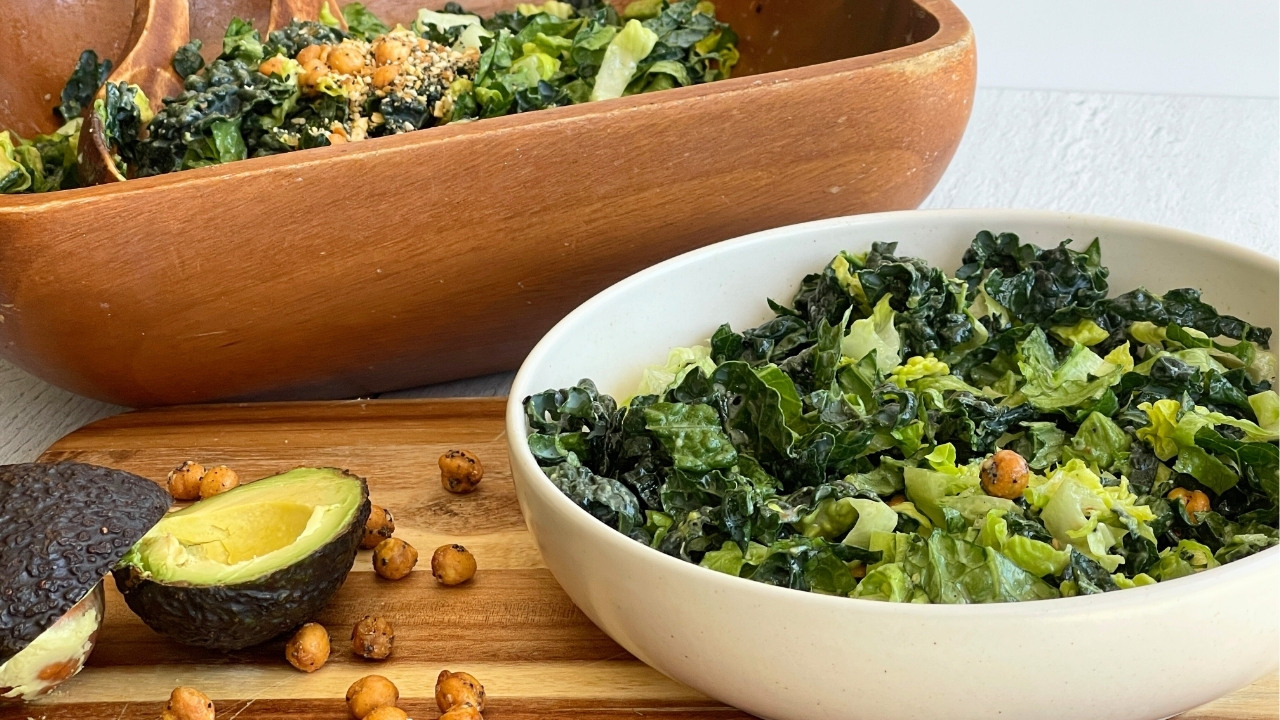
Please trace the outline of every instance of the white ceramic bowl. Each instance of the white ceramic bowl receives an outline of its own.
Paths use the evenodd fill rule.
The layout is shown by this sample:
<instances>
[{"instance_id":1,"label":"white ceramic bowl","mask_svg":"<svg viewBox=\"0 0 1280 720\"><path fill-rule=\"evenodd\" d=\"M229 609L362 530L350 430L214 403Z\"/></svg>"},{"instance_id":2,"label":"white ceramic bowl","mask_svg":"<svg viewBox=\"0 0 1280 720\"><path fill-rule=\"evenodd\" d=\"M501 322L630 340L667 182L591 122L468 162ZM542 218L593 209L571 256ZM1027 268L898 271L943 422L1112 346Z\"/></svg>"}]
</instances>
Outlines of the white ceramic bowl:
<instances>
[{"instance_id":1,"label":"white ceramic bowl","mask_svg":"<svg viewBox=\"0 0 1280 720\"><path fill-rule=\"evenodd\" d=\"M552 329L530 354L514 380L506 419L514 478L521 509L550 570L576 604L614 640L655 669L720 701L773 720L1016 718L1156 719L1174 715L1238 689L1277 667L1280 547L1195 576L1109 594L1013 604L964 606L902 605L812 594L759 584L685 563L630 540L574 505L543 474L528 450L521 402L526 395L592 378L604 392L629 397L646 365L662 363L668 348L705 341L722 321L740 330L770 319L765 297L789 303L802 275L822 268L840 249L866 250L872 241L899 241L899 254L921 256L952 273L977 230L1010 231L1043 246L1074 237L1079 246L1100 236L1114 294L1141 285L1160 292L1177 287L1200 287L1209 303L1252 322L1276 327L1279 304L1276 260L1226 243L1183 231L1106 218L1033 211L970 210L887 213L821 221L758 233L679 256L622 281L586 302Z\"/></svg>"}]
</instances>

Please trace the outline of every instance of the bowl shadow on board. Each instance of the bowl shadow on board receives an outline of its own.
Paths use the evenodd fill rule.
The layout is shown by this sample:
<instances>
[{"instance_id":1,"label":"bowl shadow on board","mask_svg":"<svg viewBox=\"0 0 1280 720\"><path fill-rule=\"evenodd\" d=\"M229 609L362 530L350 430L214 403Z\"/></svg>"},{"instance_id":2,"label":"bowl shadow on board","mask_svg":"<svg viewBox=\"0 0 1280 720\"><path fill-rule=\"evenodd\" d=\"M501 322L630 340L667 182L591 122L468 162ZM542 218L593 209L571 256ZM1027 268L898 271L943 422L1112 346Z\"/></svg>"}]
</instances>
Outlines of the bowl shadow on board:
<instances>
[{"instance_id":1,"label":"bowl shadow on board","mask_svg":"<svg viewBox=\"0 0 1280 720\"><path fill-rule=\"evenodd\" d=\"M824 217L916 207L932 189L954 153L969 116L974 87L975 47L968 22L949 0L720 0L716 10L742 35L740 74L718 83L481 121L42 196L0 196L0 355L49 382L90 397L135 406L230 400L357 396L513 369L551 324L590 295L637 270L692 248L766 228ZM193 5L193 34L210 48L233 13L265 18L266 3L229 0ZM51 63L67 69L91 33L79 25L57 38L42 29ZM16 47L4 33L38 30L44 3L16 3L16 24L0 28L0 56ZM390 20L408 21L419 3L406 0L369 1L370 8ZM0 123L47 130L52 119L15 119L16 101L0 105ZM32 83L55 96L66 70L34 73ZM112 15L102 32L128 35L128 23ZM467 4L469 10L491 12L512 2ZM89 3L86 18L110 6ZM100 48L128 42L104 37Z\"/></svg>"}]
</instances>

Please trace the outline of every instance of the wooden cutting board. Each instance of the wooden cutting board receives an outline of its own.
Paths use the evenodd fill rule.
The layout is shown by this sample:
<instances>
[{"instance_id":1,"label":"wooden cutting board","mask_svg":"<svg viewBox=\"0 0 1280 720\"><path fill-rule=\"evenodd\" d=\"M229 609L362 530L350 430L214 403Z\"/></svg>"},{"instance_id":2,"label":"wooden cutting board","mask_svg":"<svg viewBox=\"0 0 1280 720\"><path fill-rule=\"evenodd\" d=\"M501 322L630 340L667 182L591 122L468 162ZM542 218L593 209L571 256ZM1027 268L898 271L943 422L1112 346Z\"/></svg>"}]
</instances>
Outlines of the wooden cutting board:
<instances>
[{"instance_id":1,"label":"wooden cutting board","mask_svg":"<svg viewBox=\"0 0 1280 720\"><path fill-rule=\"evenodd\" d=\"M262 477L300 465L338 466L368 478L372 501L393 511L397 534L420 550L422 559L415 573L398 582L383 581L372 572L368 551L362 551L345 586L317 619L331 632L334 651L327 665L311 675L296 671L284 661L282 642L225 655L175 644L148 629L109 587L107 617L87 669L40 702L17 708L0 708L0 718L47 720L156 720L173 686L188 685L202 689L216 702L218 720L293 718L348 719L343 694L355 679L371 673L386 675L400 687L402 708L417 720L435 720L434 679L442 668L471 672L487 687L487 720L662 717L695 720L746 720L749 716L713 701L643 665L602 633L570 601L544 566L519 512L509 471L501 398L190 406L130 413L93 423L56 442L41 459L74 460L118 467L160 481L183 459L230 466L246 478ZM1191 719L1277 719L1277 678L1272 676L1184 716ZM396 630L396 653L386 662L366 662L351 655L347 641L353 623L365 614L384 615ZM471 495L451 496L440 485L437 457L449 448L469 448L487 468L480 489ZM453 588L437 587L426 562L435 546L458 541L474 552L480 568L473 582Z\"/></svg>"}]
</instances>

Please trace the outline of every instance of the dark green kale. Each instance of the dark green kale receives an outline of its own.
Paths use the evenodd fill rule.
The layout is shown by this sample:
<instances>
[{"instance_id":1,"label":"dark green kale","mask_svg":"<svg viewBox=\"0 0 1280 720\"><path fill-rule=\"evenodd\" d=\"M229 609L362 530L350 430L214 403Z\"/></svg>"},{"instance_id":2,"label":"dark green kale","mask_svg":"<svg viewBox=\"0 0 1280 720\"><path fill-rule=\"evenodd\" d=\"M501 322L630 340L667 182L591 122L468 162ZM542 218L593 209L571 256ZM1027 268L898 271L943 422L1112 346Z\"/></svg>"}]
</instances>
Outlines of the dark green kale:
<instances>
[{"instance_id":1,"label":"dark green kale","mask_svg":"<svg viewBox=\"0 0 1280 720\"><path fill-rule=\"evenodd\" d=\"M200 51L203 43L198 39L192 39L190 42L180 47L175 53L172 60L172 68L184 79L198 72L204 67L205 63Z\"/></svg>"},{"instance_id":2,"label":"dark green kale","mask_svg":"<svg viewBox=\"0 0 1280 720\"><path fill-rule=\"evenodd\" d=\"M92 50L85 50L81 54L60 95L60 103L57 110L63 121L68 122L81 116L85 108L89 107L96 92L105 82L112 66L111 60L103 58L100 63L96 53Z\"/></svg>"}]
</instances>

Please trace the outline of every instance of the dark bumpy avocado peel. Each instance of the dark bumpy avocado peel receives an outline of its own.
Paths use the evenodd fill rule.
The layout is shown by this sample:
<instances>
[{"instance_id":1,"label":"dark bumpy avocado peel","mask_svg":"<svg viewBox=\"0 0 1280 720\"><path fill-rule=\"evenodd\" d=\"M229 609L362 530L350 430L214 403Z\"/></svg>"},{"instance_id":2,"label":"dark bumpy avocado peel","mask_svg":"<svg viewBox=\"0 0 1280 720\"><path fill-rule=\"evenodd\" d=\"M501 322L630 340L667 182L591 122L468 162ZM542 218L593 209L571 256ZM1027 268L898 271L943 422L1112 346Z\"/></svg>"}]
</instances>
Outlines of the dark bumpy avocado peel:
<instances>
[{"instance_id":1,"label":"dark bumpy avocado peel","mask_svg":"<svg viewBox=\"0 0 1280 720\"><path fill-rule=\"evenodd\" d=\"M371 507L364 479L340 470L344 476L360 481L362 497L361 504L350 522L332 539L301 560L251 581L219 586L204 586L163 583L144 577L137 566L121 565L113 573L117 586L130 608L152 629L180 643L224 651L238 650L268 641L311 620L341 586L353 565ZM234 490L240 493L253 487L252 483Z\"/></svg>"},{"instance_id":2,"label":"dark bumpy avocado peel","mask_svg":"<svg viewBox=\"0 0 1280 720\"><path fill-rule=\"evenodd\" d=\"M172 498L156 483L124 471L80 463L64 462L0 465L0 664L4 663L38 637L96 586L139 538L165 515Z\"/></svg>"}]
</instances>

